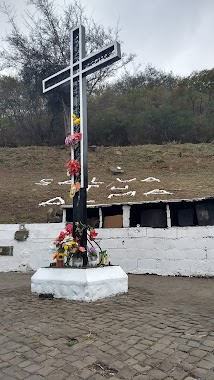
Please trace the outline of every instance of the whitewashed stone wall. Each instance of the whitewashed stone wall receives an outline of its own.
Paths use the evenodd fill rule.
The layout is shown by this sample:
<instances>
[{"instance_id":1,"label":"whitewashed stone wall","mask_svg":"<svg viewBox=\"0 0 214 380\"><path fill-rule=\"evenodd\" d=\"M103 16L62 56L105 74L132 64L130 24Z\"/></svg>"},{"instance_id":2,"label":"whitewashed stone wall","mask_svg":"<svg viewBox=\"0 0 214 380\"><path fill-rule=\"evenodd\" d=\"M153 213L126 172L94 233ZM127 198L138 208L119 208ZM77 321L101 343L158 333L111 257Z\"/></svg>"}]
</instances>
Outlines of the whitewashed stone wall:
<instances>
[{"instance_id":1,"label":"whitewashed stone wall","mask_svg":"<svg viewBox=\"0 0 214 380\"><path fill-rule=\"evenodd\" d=\"M209 226L205 227L173 227L166 229L140 228L104 229L98 229L99 237L102 248L108 250L112 264L118 264L128 273L142 274L145 273L163 275L204 276L214 276L214 226ZM29 231L29 236L25 242L17 242L14 238L14 233L19 229L19 225L0 225L0 246L14 246L14 251L13 256L0 256L0 272L15 271L24 271L35 270L43 266L49 266L52 254L48 248L52 245L54 239L64 227L64 224L26 224L25 226Z\"/></svg>"},{"instance_id":2,"label":"whitewashed stone wall","mask_svg":"<svg viewBox=\"0 0 214 380\"><path fill-rule=\"evenodd\" d=\"M25 272L31 270L36 270L42 266L48 266L51 261L52 254L49 248L52 244L54 240L58 235L60 231L64 228L64 224L54 224L26 224L25 228L29 230L29 236L26 241L22 242L16 241L14 238L15 231L19 231L19 225L13 224L5 224L7 225L0 224L0 246L13 246L13 256L0 256L0 271L3 272L14 271L18 271Z\"/></svg>"},{"instance_id":3,"label":"whitewashed stone wall","mask_svg":"<svg viewBox=\"0 0 214 380\"><path fill-rule=\"evenodd\" d=\"M141 228L113 229L106 231L101 229L99 235L102 239L101 243L103 248L109 249L111 264L120 264L124 271L128 273L142 274L145 273L163 275L201 276L214 276L214 226L207 227L174 227L166 229ZM106 233L109 235L107 239Z\"/></svg>"}]
</instances>

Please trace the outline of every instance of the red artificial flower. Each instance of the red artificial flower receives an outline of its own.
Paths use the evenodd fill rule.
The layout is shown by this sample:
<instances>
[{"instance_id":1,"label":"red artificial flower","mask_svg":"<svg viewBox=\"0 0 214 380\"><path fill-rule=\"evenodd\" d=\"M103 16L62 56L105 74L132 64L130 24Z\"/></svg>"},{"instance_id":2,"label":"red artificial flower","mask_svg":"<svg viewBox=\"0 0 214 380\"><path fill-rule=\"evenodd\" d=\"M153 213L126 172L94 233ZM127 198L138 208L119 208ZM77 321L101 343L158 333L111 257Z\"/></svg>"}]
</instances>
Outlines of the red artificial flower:
<instances>
[{"instance_id":1,"label":"red artificial flower","mask_svg":"<svg viewBox=\"0 0 214 380\"><path fill-rule=\"evenodd\" d=\"M68 170L69 175L73 176L74 175L79 175L80 167L81 169L80 163L76 160L70 160L69 162L65 164L65 166Z\"/></svg>"},{"instance_id":2,"label":"red artificial flower","mask_svg":"<svg viewBox=\"0 0 214 380\"><path fill-rule=\"evenodd\" d=\"M78 132L74 133L74 136L80 140L82 139L82 133L76 133Z\"/></svg>"},{"instance_id":3,"label":"red artificial flower","mask_svg":"<svg viewBox=\"0 0 214 380\"><path fill-rule=\"evenodd\" d=\"M95 240L96 236L97 238L98 233L94 230L90 230L90 239L91 241Z\"/></svg>"},{"instance_id":4,"label":"red artificial flower","mask_svg":"<svg viewBox=\"0 0 214 380\"><path fill-rule=\"evenodd\" d=\"M63 241L66 236L67 236L67 232L60 232L59 237L58 235L57 241L59 242Z\"/></svg>"},{"instance_id":5,"label":"red artificial flower","mask_svg":"<svg viewBox=\"0 0 214 380\"><path fill-rule=\"evenodd\" d=\"M69 225L66 225L65 229L67 233L72 234L73 230L73 228L72 224L67 224Z\"/></svg>"}]
</instances>

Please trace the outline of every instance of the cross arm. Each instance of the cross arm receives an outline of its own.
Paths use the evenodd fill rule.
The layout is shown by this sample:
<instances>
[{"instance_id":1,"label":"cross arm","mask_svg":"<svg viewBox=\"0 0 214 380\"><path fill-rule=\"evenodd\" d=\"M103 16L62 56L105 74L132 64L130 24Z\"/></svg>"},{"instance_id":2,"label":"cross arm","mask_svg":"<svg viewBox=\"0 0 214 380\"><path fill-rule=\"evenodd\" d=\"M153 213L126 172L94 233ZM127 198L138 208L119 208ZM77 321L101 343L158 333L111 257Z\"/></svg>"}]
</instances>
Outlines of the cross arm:
<instances>
[{"instance_id":1,"label":"cross arm","mask_svg":"<svg viewBox=\"0 0 214 380\"><path fill-rule=\"evenodd\" d=\"M101 49L94 53L92 53L86 57L82 59L82 68L80 71L80 61L76 62L73 66L73 78L78 77L81 73L83 77L93 73L121 59L121 55L120 44L116 41L111 44ZM50 76L42 81L43 93L47 92L61 85L66 84L71 80L71 66L69 66L64 69Z\"/></svg>"},{"instance_id":2,"label":"cross arm","mask_svg":"<svg viewBox=\"0 0 214 380\"><path fill-rule=\"evenodd\" d=\"M81 72L83 76L83 77L93 73L117 61L121 59L121 53L120 44L116 41L111 44L93 53L82 59L82 68ZM73 78L74 78L79 75L78 69L79 63L78 61L73 67L73 71L74 73ZM77 73L74 72L77 70Z\"/></svg>"},{"instance_id":3,"label":"cross arm","mask_svg":"<svg viewBox=\"0 0 214 380\"><path fill-rule=\"evenodd\" d=\"M43 93L47 92L69 81L70 81L70 66L69 66L64 69L50 76L42 81Z\"/></svg>"}]
</instances>

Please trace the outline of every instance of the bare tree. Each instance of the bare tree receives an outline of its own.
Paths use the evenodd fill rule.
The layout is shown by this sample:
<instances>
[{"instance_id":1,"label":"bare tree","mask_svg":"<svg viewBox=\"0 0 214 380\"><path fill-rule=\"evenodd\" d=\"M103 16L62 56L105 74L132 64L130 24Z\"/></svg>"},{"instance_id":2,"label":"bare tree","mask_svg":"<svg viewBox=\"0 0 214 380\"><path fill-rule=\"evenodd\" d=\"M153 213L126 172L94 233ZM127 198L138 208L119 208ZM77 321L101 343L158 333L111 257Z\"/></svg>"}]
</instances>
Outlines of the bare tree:
<instances>
[{"instance_id":1,"label":"bare tree","mask_svg":"<svg viewBox=\"0 0 214 380\"><path fill-rule=\"evenodd\" d=\"M29 0L27 4L33 6L34 12L27 11L24 20L26 32L22 32L16 21L14 9L9 5L4 2L0 10L6 14L12 31L5 38L6 45L0 52L0 68L10 67L15 68L19 77L24 83L28 89L29 97L34 97L36 93L41 95L42 88L41 83L43 79L64 68L70 64L70 30L82 23L86 29L86 46L87 54L92 52L110 43L119 37L119 27L105 29L102 25L97 23L86 15L85 9L79 0L72 0L69 4L62 7L57 6L53 0ZM69 122L70 118L69 109L69 88L59 88L46 97L46 106L52 112L61 112L64 116L64 122L65 130L69 129ZM106 79L115 75L120 68L124 67L135 58L133 54L128 55L124 54L120 62L107 67L93 74L88 77L88 93L91 94L104 83Z\"/></svg>"},{"instance_id":2,"label":"bare tree","mask_svg":"<svg viewBox=\"0 0 214 380\"><path fill-rule=\"evenodd\" d=\"M41 88L41 78L44 78L69 65L70 49L70 30L82 23L86 29L86 47L87 53L92 52L105 45L107 45L119 37L119 27L105 29L102 25L97 23L86 15L85 9L79 0L71 0L71 3L61 8L50 0L29 0L27 5L33 5L35 9L34 13L27 11L24 20L27 31L25 34L21 31L16 22L15 16L10 5L3 3L0 10L6 14L12 31L6 36L6 46L0 53L1 63L2 67L15 67L23 79L29 83L33 88ZM107 78L114 76L120 67L124 67L134 59L133 53L129 55L123 54L122 59L119 63L109 66L97 72L89 77L88 82L88 88L90 94Z\"/></svg>"}]
</instances>

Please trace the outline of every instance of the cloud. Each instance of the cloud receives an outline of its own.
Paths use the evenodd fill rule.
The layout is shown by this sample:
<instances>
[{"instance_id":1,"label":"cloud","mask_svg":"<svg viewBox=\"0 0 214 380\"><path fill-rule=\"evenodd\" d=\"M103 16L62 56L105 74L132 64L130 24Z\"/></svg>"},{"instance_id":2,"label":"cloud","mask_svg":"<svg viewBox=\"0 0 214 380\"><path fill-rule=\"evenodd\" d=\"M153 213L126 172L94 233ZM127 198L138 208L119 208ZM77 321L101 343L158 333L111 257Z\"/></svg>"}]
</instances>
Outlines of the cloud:
<instances>
[{"instance_id":1,"label":"cloud","mask_svg":"<svg viewBox=\"0 0 214 380\"><path fill-rule=\"evenodd\" d=\"M214 60L214 53L211 48L211 39L214 32L214 24L212 18L214 7L214 2L207 0L145 0L141 1L137 0L108 0L108 2L97 0L87 0L87 8L89 12L93 10L93 16L106 25L113 24L120 18L121 33L121 37L124 42L122 47L125 51L137 53L137 61L141 63L143 67L149 63L157 67L168 71L172 70L179 74L188 74L194 70L199 70L205 68L212 68Z\"/></svg>"},{"instance_id":2,"label":"cloud","mask_svg":"<svg viewBox=\"0 0 214 380\"><path fill-rule=\"evenodd\" d=\"M196 70L201 70L205 68L212 68L214 65L214 50L212 49L214 30L213 16L214 12L214 0L107 0L81 0L86 7L86 12L99 22L103 23L107 27L116 25L118 21L121 28L120 37L123 42L122 46L122 50L128 53L132 52L137 54L136 63L140 63L144 67L149 63L158 68L168 71L172 71L178 74L187 75ZM25 0L10 0L10 3L14 4L17 10L17 19L21 27L23 27L23 23L20 15L25 13L26 6ZM0 13L0 34L2 38L8 28L5 16ZM60 4L62 0L54 0Z\"/></svg>"}]
</instances>

